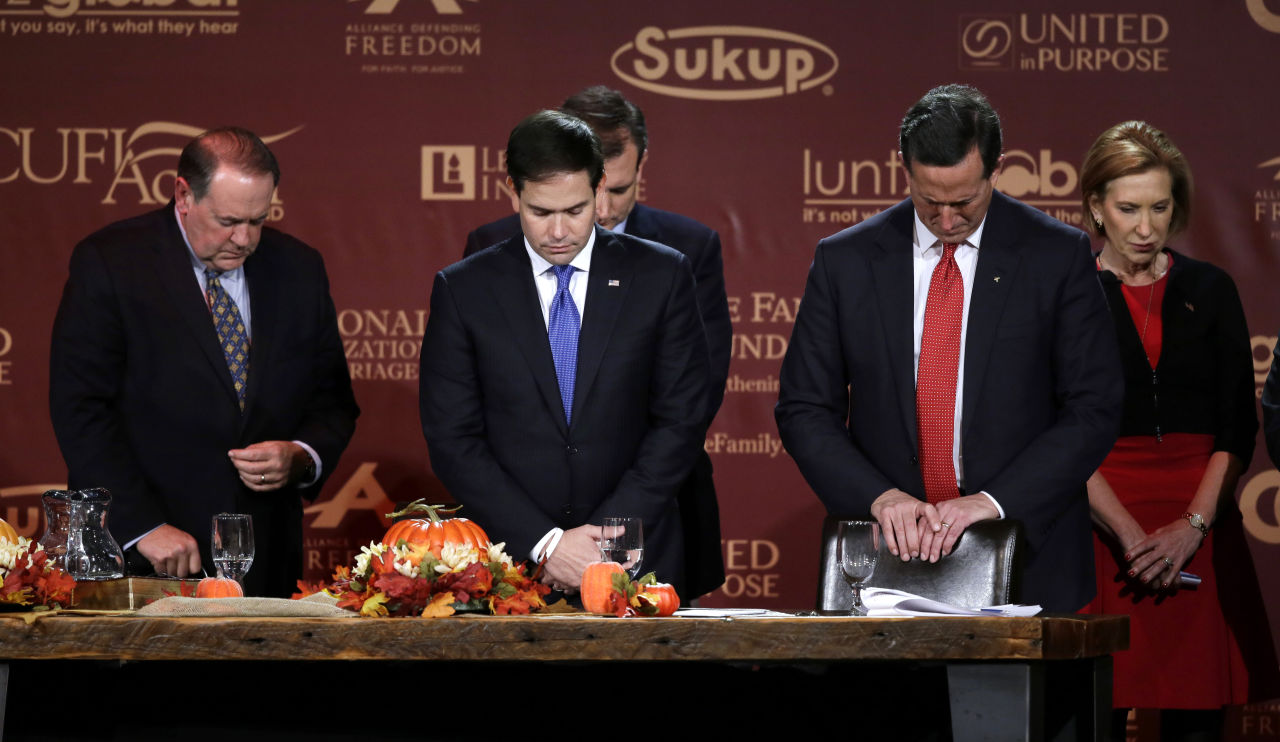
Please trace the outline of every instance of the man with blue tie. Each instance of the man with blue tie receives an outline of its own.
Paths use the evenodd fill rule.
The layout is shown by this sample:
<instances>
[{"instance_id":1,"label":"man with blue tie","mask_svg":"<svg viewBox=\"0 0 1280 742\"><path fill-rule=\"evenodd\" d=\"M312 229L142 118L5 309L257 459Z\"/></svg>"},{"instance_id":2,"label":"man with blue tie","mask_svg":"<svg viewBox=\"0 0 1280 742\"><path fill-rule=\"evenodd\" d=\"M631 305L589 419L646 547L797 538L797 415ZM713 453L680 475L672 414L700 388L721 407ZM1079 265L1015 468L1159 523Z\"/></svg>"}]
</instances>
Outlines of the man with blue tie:
<instances>
[{"instance_id":1,"label":"man with blue tie","mask_svg":"<svg viewBox=\"0 0 1280 742\"><path fill-rule=\"evenodd\" d=\"M640 517L645 530L644 567L680 587L684 566L682 525L676 497L702 446L709 358L688 259L670 248L595 226L596 202L607 186L599 140L586 123L562 112L542 111L523 120L511 133L507 147L508 182L517 196L521 233L443 270L435 277L421 358L420 413L434 473L474 519L517 558L546 559L544 581L559 589L576 590L585 564L599 559L600 522L604 517Z\"/></svg>"}]
</instances>

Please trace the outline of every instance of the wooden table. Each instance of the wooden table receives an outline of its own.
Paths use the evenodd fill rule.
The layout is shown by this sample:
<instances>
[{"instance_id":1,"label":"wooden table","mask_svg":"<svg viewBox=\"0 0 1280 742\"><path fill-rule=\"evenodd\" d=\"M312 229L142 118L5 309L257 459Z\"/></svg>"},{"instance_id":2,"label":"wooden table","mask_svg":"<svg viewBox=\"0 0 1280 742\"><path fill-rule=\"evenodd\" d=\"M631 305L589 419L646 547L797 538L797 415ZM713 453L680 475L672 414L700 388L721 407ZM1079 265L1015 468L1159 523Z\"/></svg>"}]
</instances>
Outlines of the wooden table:
<instances>
[{"instance_id":1,"label":"wooden table","mask_svg":"<svg viewBox=\"0 0 1280 742\"><path fill-rule=\"evenodd\" d=\"M507 666L535 663L595 663L610 661L662 663L774 665L839 665L877 661L944 663L950 680L951 714L956 739L1043 739L1055 731L1046 729L1046 687L1060 670L1086 682L1072 700L1069 715L1083 721L1082 738L1105 738L1111 695L1111 653L1128 647L1128 619L1122 616L1049 616L1030 618L849 618L838 617L621 619L588 617L457 617L446 619L157 618L54 615L29 623L12 616L0 616L0 662L19 662L14 677L33 660L109 660L162 664L153 661L215 662L291 662L318 669L315 661L408 662L420 674L431 677L432 663L450 667L500 662ZM588 664L584 672L596 673L600 665ZM350 675L367 675L365 670L351 669Z\"/></svg>"}]
</instances>

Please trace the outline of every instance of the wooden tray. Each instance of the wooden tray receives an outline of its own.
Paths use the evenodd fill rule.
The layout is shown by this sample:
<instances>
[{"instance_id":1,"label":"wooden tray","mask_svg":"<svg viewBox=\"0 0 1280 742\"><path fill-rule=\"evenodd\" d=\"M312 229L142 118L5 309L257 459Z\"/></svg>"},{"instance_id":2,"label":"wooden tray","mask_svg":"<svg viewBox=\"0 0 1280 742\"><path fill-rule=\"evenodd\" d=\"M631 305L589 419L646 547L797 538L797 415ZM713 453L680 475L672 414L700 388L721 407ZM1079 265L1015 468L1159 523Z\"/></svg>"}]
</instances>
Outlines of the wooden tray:
<instances>
[{"instance_id":1,"label":"wooden tray","mask_svg":"<svg viewBox=\"0 0 1280 742\"><path fill-rule=\"evenodd\" d=\"M73 593L73 604L75 608L90 610L136 610L153 601L172 595L182 595L184 586L188 595L193 595L198 579L142 577L126 577L118 579L101 581L79 581Z\"/></svg>"}]
</instances>

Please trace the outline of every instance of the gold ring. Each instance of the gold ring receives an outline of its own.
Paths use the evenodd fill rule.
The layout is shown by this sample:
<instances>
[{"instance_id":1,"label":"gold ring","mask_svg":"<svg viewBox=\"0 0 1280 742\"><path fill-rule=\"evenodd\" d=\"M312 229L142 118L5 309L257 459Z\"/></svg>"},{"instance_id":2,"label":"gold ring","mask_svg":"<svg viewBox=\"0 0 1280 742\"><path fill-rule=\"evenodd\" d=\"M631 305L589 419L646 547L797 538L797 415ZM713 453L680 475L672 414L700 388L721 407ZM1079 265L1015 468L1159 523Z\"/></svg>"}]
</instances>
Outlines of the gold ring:
<instances>
[{"instance_id":1,"label":"gold ring","mask_svg":"<svg viewBox=\"0 0 1280 742\"><path fill-rule=\"evenodd\" d=\"M266 474L260 474L260 484L264 484L266 480L265 475Z\"/></svg>"},{"instance_id":2,"label":"gold ring","mask_svg":"<svg viewBox=\"0 0 1280 742\"><path fill-rule=\"evenodd\" d=\"M945 528L950 528L951 524L942 521L941 526Z\"/></svg>"}]
</instances>

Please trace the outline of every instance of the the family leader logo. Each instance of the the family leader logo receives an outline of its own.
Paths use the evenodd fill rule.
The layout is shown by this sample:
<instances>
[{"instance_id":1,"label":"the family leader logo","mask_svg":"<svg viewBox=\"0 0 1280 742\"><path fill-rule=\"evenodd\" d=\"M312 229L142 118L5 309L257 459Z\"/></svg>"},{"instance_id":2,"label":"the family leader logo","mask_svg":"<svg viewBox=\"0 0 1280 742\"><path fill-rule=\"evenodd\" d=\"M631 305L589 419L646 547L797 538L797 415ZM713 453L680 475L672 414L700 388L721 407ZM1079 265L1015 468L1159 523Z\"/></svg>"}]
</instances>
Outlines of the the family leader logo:
<instances>
[{"instance_id":1,"label":"the family leader logo","mask_svg":"<svg viewBox=\"0 0 1280 742\"><path fill-rule=\"evenodd\" d=\"M1250 16L1259 26L1268 31L1276 33L1280 33L1280 12L1274 12L1268 9L1266 2L1268 0L1246 0L1246 7Z\"/></svg>"},{"instance_id":2,"label":"the family leader logo","mask_svg":"<svg viewBox=\"0 0 1280 742\"><path fill-rule=\"evenodd\" d=\"M348 0L348 2L367 2L368 5L363 13L373 15L382 15L391 14L403 0ZM443 15L451 15L462 14L462 8L457 0L429 0L437 13ZM476 0L468 0L468 2L476 2Z\"/></svg>"},{"instance_id":3,"label":"the family leader logo","mask_svg":"<svg viewBox=\"0 0 1280 742\"><path fill-rule=\"evenodd\" d=\"M836 54L826 45L798 34L773 29L743 26L705 26L671 29L646 26L638 31L633 39L616 49L610 61L613 72L624 81L648 91L680 98L707 100L752 100L784 96L813 89L830 79L840 66Z\"/></svg>"}]
</instances>

